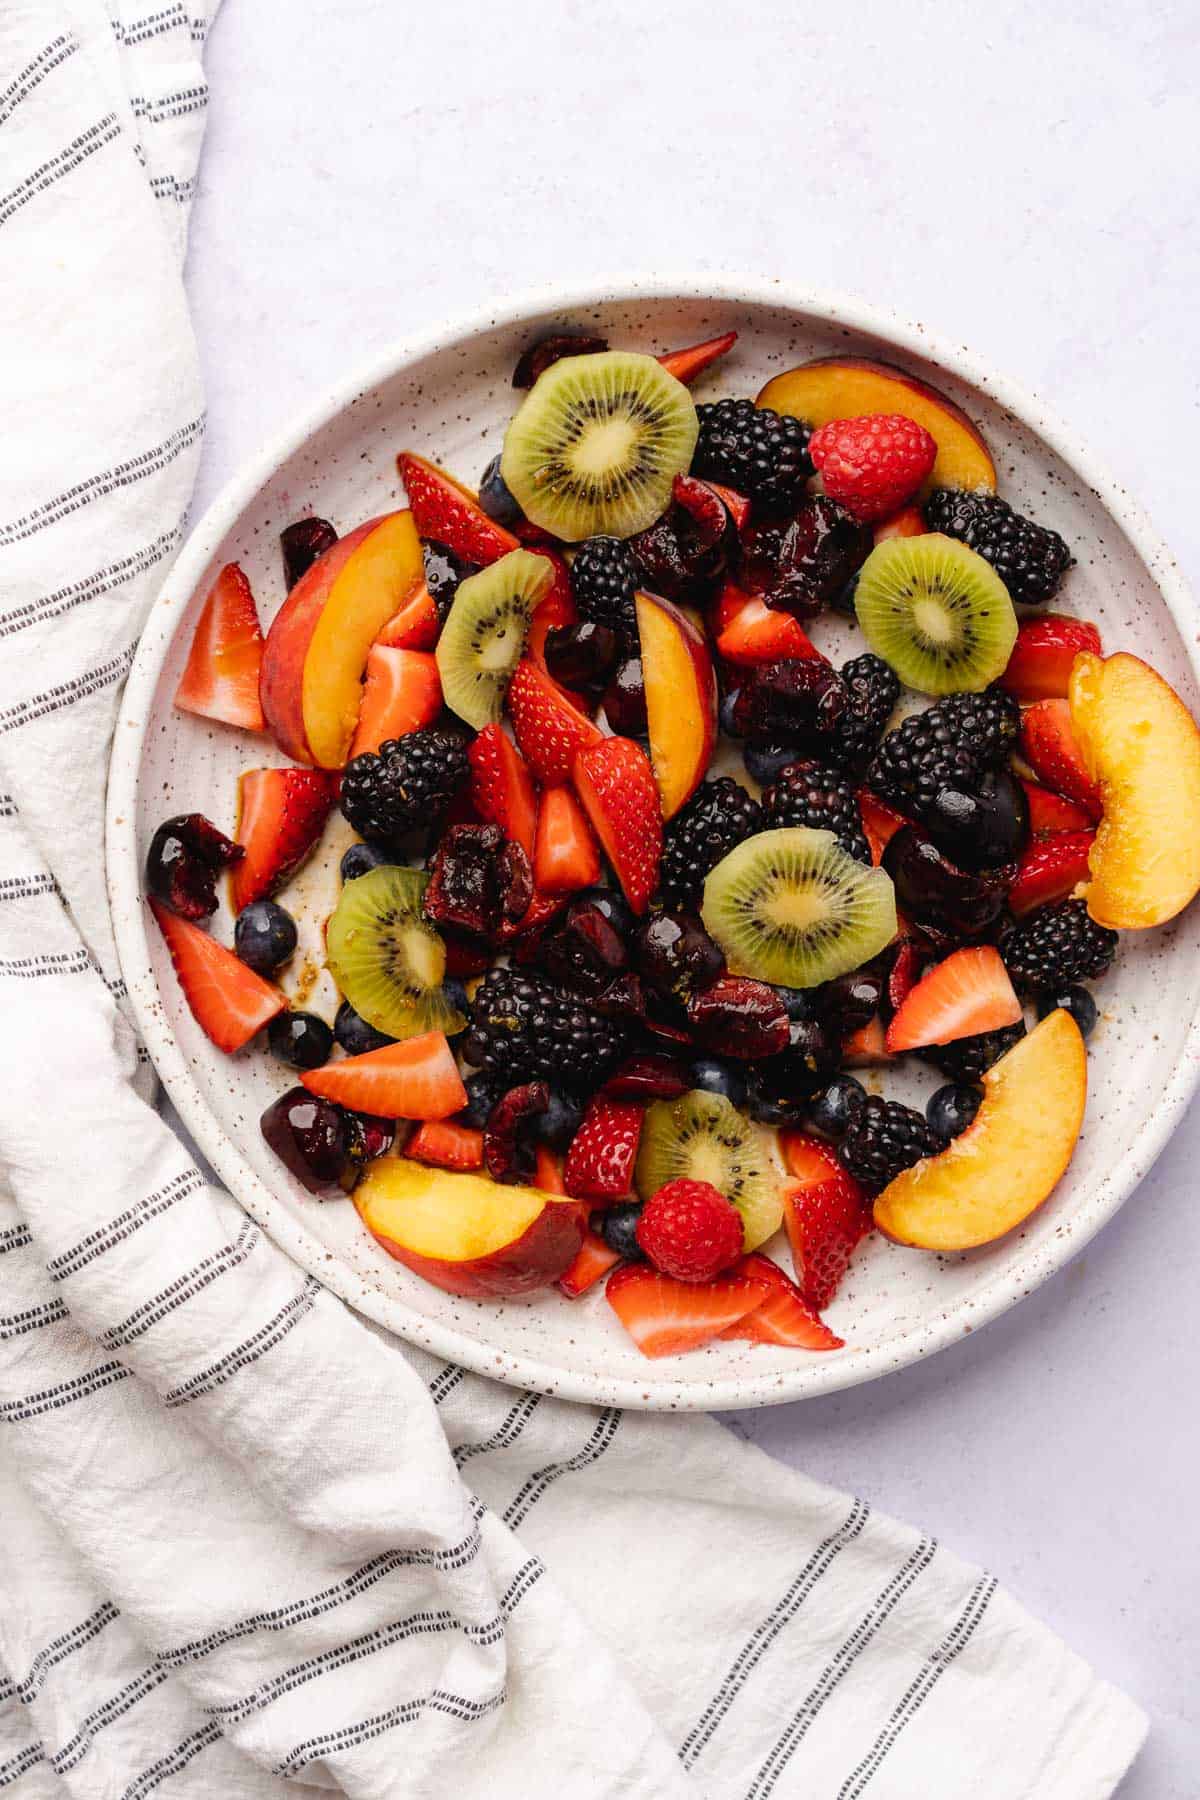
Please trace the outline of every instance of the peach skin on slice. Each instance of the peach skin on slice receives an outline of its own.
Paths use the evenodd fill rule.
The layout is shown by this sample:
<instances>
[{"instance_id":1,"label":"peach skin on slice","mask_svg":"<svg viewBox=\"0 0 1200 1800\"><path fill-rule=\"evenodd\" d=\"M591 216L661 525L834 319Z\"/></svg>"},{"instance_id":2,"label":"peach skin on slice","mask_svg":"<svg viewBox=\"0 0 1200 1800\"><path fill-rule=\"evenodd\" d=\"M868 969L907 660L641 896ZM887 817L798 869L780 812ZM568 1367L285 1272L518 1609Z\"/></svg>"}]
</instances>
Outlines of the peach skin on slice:
<instances>
[{"instance_id":1,"label":"peach skin on slice","mask_svg":"<svg viewBox=\"0 0 1200 1800\"><path fill-rule=\"evenodd\" d=\"M995 466L981 434L965 413L953 402L919 378L889 364L859 357L817 359L772 378L758 395L756 404L802 419L815 428L834 420L876 413L898 413L913 419L930 433L938 447L937 457L924 491L937 487L994 491L997 483Z\"/></svg>"},{"instance_id":2,"label":"peach skin on slice","mask_svg":"<svg viewBox=\"0 0 1200 1800\"><path fill-rule=\"evenodd\" d=\"M359 715L363 673L370 648L384 626L425 580L421 546L410 511L399 511L367 522L333 544L298 581L272 624L265 645L259 695L267 725L282 750L293 759L327 768L343 767Z\"/></svg>"},{"instance_id":3,"label":"peach skin on slice","mask_svg":"<svg viewBox=\"0 0 1200 1800\"><path fill-rule=\"evenodd\" d=\"M1088 912L1099 924L1116 929L1142 929L1162 924L1182 912L1200 889L1200 732L1190 712L1168 683L1139 658L1122 652L1105 659L1084 651L1072 663L1068 697L1072 724L1086 768L1100 790L1103 813L1089 856Z\"/></svg>"},{"instance_id":4,"label":"peach skin on slice","mask_svg":"<svg viewBox=\"0 0 1200 1800\"><path fill-rule=\"evenodd\" d=\"M636 606L651 753L663 820L671 818L685 803L702 781L715 746L717 722L717 689L705 634L673 604L638 592Z\"/></svg>"},{"instance_id":5,"label":"peach skin on slice","mask_svg":"<svg viewBox=\"0 0 1200 1800\"><path fill-rule=\"evenodd\" d=\"M924 1159L893 1180L875 1200L874 1219L881 1232L898 1243L941 1252L962 1251L991 1242L1016 1227L1046 1199L1068 1165L1083 1122L1087 1087L1086 1051L1080 1031L1071 1015L1061 1008L1051 1013L982 1076L984 1096L973 1123L940 1154Z\"/></svg>"},{"instance_id":6,"label":"peach skin on slice","mask_svg":"<svg viewBox=\"0 0 1200 1800\"><path fill-rule=\"evenodd\" d=\"M570 1267L584 1239L585 1211L575 1200L529 1187L499 1184L479 1175L447 1172L391 1155L369 1164L353 1200L366 1228L386 1252L429 1281L448 1292L475 1298L502 1297L552 1285Z\"/></svg>"}]
</instances>

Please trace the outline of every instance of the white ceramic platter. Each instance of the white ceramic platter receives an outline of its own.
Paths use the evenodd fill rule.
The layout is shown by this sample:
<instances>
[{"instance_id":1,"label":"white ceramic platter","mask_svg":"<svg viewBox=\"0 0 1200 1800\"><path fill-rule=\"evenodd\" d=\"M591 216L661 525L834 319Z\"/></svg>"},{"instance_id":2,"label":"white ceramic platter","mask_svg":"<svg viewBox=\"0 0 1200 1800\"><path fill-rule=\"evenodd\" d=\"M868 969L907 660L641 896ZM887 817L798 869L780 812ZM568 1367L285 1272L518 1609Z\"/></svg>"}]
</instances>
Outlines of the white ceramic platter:
<instances>
[{"instance_id":1,"label":"white ceramic platter","mask_svg":"<svg viewBox=\"0 0 1200 1800\"><path fill-rule=\"evenodd\" d=\"M1091 1088L1085 1130L1066 1178L1027 1226L989 1249L946 1258L867 1241L828 1317L848 1347L825 1356L728 1341L684 1357L647 1362L624 1334L598 1291L572 1304L554 1290L519 1301L465 1302L420 1281L372 1245L348 1202L317 1202L297 1185L263 1144L257 1124L263 1108L289 1084L286 1071L258 1049L227 1060L208 1043L189 1013L140 897L140 867L154 826L169 814L197 810L232 831L239 771L280 758L265 742L176 711L171 702L202 602L219 566L236 558L248 573L266 624L284 597L277 534L288 521L317 512L342 529L403 503L394 457L410 446L474 482L498 447L514 402L509 376L520 349L547 332L569 326L602 332L616 345L661 352L737 328L736 351L698 386L698 398L755 394L768 376L811 357L849 352L880 356L923 376L960 404L984 431L1008 499L1064 533L1078 557L1056 605L1098 621L1106 649L1127 648L1147 657L1194 706L1197 700L1197 618L1174 564L1143 515L1038 403L925 332L848 301L819 297L748 278L622 280L586 293L540 293L409 343L327 395L313 414L241 472L195 528L152 613L128 682L109 775L108 872L117 939L133 1008L156 1067L199 1146L243 1205L297 1261L361 1311L415 1343L501 1380L584 1401L656 1409L734 1408L782 1402L876 1378L954 1342L1020 1300L1079 1250L1135 1189L1180 1117L1200 1073L1200 907L1166 930L1124 937L1117 965L1098 990L1104 1016L1090 1043ZM319 965L318 923L331 904L341 840L332 821L319 857L282 898L303 916L312 1005L332 1017L333 991ZM937 1079L914 1072L887 1082L892 1097L921 1100ZM850 650L851 628L819 621L814 635L838 657ZM228 943L231 923L225 908L214 927Z\"/></svg>"}]
</instances>

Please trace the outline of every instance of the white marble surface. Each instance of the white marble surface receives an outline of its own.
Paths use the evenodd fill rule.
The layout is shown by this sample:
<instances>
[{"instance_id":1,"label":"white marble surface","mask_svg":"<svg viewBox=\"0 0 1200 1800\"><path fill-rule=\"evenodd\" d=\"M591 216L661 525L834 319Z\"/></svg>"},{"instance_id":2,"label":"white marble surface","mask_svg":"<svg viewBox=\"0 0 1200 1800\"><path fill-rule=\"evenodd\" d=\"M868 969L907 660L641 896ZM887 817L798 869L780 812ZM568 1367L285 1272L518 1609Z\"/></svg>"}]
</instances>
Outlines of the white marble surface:
<instances>
[{"instance_id":1,"label":"white marble surface","mask_svg":"<svg viewBox=\"0 0 1200 1800\"><path fill-rule=\"evenodd\" d=\"M1161 0L1150 15L1102 0L979 6L851 0L821 11L780 0L723 8L687 0L421 5L375 0L226 0L210 41L210 132L194 219L189 279L208 383L210 416L200 498L206 501L244 457L359 355L496 293L621 270L746 269L870 296L957 338L1048 397L1145 501L1200 586L1200 516L1195 505L1198 286L1195 11L1183 0ZM1152 1714L1154 1732L1122 1800L1192 1800L1200 1785L1200 1543L1197 1536L1200 1226L1194 1171L1200 1148L1198 1108L1118 1220L1065 1273L1004 1319L940 1358L866 1389L733 1421L771 1453L922 1525L990 1569Z\"/></svg>"}]
</instances>

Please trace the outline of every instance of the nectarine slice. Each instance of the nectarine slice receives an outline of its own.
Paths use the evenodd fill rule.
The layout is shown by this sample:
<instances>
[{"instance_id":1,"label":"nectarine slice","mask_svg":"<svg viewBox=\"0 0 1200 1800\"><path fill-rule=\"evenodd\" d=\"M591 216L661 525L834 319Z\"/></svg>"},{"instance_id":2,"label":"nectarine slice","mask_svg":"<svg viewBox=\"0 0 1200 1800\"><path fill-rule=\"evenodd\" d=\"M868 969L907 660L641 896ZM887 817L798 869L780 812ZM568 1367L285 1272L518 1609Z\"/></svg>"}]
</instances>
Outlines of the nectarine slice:
<instances>
[{"instance_id":1,"label":"nectarine slice","mask_svg":"<svg viewBox=\"0 0 1200 1800\"><path fill-rule=\"evenodd\" d=\"M961 1251L989 1243L1016 1227L1046 1199L1069 1164L1083 1122L1087 1085L1086 1051L1080 1031L1071 1015L1062 1009L1052 1012L981 1077L985 1094L972 1124L939 1155L922 1160L892 1181L874 1201L876 1226L898 1243L938 1251Z\"/></svg>"},{"instance_id":2,"label":"nectarine slice","mask_svg":"<svg viewBox=\"0 0 1200 1800\"><path fill-rule=\"evenodd\" d=\"M569 1268L583 1241L586 1214L576 1201L528 1187L498 1184L481 1176L440 1171L403 1158L388 1156L369 1164L354 1196L356 1207L369 1232L390 1255L447 1292L476 1297L514 1295L552 1284Z\"/></svg>"},{"instance_id":3,"label":"nectarine slice","mask_svg":"<svg viewBox=\"0 0 1200 1800\"><path fill-rule=\"evenodd\" d=\"M670 819L692 795L705 775L716 740L717 686L704 634L678 607L640 592L635 599L652 763L659 792L662 819Z\"/></svg>"},{"instance_id":4,"label":"nectarine slice","mask_svg":"<svg viewBox=\"0 0 1200 1800\"><path fill-rule=\"evenodd\" d=\"M980 433L964 412L953 402L919 378L889 364L859 357L819 359L773 377L757 396L757 404L801 419L816 428L833 420L877 413L898 413L915 420L930 433L939 448L925 491L935 487L995 491L997 481L995 466Z\"/></svg>"},{"instance_id":5,"label":"nectarine slice","mask_svg":"<svg viewBox=\"0 0 1200 1800\"><path fill-rule=\"evenodd\" d=\"M1086 651L1073 660L1069 685L1071 723L1087 770L1100 790L1103 813L1089 856L1088 912L1099 924L1116 929L1140 929L1162 924L1178 915L1200 890L1200 732L1190 712L1168 683L1139 658L1122 652L1105 659Z\"/></svg>"}]
</instances>

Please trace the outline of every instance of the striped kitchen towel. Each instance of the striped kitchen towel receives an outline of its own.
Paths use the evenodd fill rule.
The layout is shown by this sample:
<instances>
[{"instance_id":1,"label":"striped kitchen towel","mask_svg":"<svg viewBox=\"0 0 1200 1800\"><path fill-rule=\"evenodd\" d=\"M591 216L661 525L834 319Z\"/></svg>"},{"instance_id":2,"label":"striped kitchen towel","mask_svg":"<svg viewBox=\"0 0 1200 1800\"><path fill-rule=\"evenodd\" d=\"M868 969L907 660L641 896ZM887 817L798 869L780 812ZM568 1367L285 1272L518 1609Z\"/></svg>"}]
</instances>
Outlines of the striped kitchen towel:
<instances>
[{"instance_id":1,"label":"striped kitchen towel","mask_svg":"<svg viewBox=\"0 0 1200 1800\"><path fill-rule=\"evenodd\" d=\"M107 750L120 689L150 603L183 533L204 416L180 269L203 120L205 0L9 0L0 15L0 335L5 415L0 534L0 1791L100 1800L281 1795L307 1785L357 1798L585 1796L846 1800L1102 1800L1139 1749L1143 1716L1001 1591L927 1538L777 1466L709 1420L596 1411L502 1388L394 1342L300 1272L202 1171L145 1100L149 1074L125 1014L103 891L101 821Z\"/></svg>"}]
</instances>

